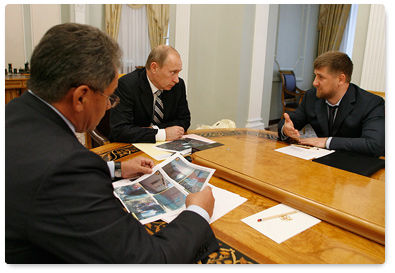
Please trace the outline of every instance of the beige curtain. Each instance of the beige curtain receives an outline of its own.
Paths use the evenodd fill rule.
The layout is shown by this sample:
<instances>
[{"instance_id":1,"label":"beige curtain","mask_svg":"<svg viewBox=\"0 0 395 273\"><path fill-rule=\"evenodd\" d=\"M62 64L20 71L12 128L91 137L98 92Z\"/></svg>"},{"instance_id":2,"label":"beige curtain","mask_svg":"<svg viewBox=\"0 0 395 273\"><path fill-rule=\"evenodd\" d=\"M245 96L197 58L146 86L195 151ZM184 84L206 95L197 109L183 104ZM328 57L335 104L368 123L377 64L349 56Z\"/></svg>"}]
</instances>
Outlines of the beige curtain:
<instances>
[{"instance_id":1,"label":"beige curtain","mask_svg":"<svg viewBox=\"0 0 395 273\"><path fill-rule=\"evenodd\" d=\"M328 51L339 50L343 35L346 24L350 13L351 4L321 4L320 7L318 23L319 40L318 43L318 55Z\"/></svg>"},{"instance_id":2,"label":"beige curtain","mask_svg":"<svg viewBox=\"0 0 395 273\"><path fill-rule=\"evenodd\" d=\"M167 34L168 25L169 21L169 4L147 4L147 13L151 48L154 48L159 45L165 44L165 38Z\"/></svg>"},{"instance_id":3,"label":"beige curtain","mask_svg":"<svg viewBox=\"0 0 395 273\"><path fill-rule=\"evenodd\" d=\"M151 48L154 48L159 45L165 44L165 39L167 32L169 20L169 4L147 4L147 12L149 31L150 40ZM118 39L119 26L121 13L121 4L105 4L105 11L106 33L108 34L116 40ZM134 9L138 9L144 6L144 4L128 4L128 6Z\"/></svg>"},{"instance_id":4,"label":"beige curtain","mask_svg":"<svg viewBox=\"0 0 395 273\"><path fill-rule=\"evenodd\" d=\"M119 4L105 4L105 29L106 33L110 36L116 41L117 41L118 37L120 20L121 12L121 5Z\"/></svg>"},{"instance_id":5,"label":"beige curtain","mask_svg":"<svg viewBox=\"0 0 395 273\"><path fill-rule=\"evenodd\" d=\"M143 4L128 4L128 6L134 9L139 9L143 7L145 5Z\"/></svg>"}]
</instances>

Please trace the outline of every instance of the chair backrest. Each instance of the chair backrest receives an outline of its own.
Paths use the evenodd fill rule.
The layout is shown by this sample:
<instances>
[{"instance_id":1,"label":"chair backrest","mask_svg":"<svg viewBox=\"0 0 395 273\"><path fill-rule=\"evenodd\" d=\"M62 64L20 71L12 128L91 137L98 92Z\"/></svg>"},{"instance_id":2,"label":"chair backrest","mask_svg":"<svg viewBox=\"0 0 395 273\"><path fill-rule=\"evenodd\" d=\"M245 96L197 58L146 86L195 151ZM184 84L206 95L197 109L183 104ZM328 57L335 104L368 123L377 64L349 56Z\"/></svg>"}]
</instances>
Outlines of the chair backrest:
<instances>
[{"instance_id":1,"label":"chair backrest","mask_svg":"<svg viewBox=\"0 0 395 273\"><path fill-rule=\"evenodd\" d=\"M373 94L377 95L381 97L385 100L385 92L379 91L365 90Z\"/></svg>"},{"instance_id":2,"label":"chair backrest","mask_svg":"<svg viewBox=\"0 0 395 273\"><path fill-rule=\"evenodd\" d=\"M101 134L108 138L110 134L111 131L110 126L110 109L108 109L105 113L105 114L99 123L96 128Z\"/></svg>"},{"instance_id":3,"label":"chair backrest","mask_svg":"<svg viewBox=\"0 0 395 273\"><path fill-rule=\"evenodd\" d=\"M291 70L280 70L279 72L281 76L282 82L282 88L287 90L288 91L293 93L297 93L296 82L296 78L294 72ZM294 98L295 97L283 91L285 100L286 99L290 98Z\"/></svg>"},{"instance_id":4,"label":"chair backrest","mask_svg":"<svg viewBox=\"0 0 395 273\"><path fill-rule=\"evenodd\" d=\"M94 130L89 130L88 132L91 138L91 143L90 148L94 148L103 145L110 143L109 138L108 140L111 131L110 126L110 118L109 120L110 113L110 109L106 111L104 116L97 126Z\"/></svg>"}]
</instances>

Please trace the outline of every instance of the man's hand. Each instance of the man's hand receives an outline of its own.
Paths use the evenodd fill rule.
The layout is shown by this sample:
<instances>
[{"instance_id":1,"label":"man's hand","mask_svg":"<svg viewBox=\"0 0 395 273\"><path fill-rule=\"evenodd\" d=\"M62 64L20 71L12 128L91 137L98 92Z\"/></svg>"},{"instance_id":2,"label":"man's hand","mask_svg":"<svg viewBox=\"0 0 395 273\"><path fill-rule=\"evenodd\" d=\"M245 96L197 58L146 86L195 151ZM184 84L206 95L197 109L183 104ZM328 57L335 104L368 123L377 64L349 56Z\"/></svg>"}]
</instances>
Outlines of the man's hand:
<instances>
[{"instance_id":1,"label":"man's hand","mask_svg":"<svg viewBox=\"0 0 395 273\"><path fill-rule=\"evenodd\" d=\"M173 127L169 127L165 128L166 136L166 140L168 141L177 140L181 138L183 136L184 132L184 128L179 126L171 126Z\"/></svg>"},{"instance_id":2,"label":"man's hand","mask_svg":"<svg viewBox=\"0 0 395 273\"><path fill-rule=\"evenodd\" d=\"M148 174L152 173L152 169L155 165L153 161L150 159L143 157L137 157L130 160L122 162L121 165L121 169L122 177L125 178L131 178L136 176L137 175Z\"/></svg>"},{"instance_id":3,"label":"man's hand","mask_svg":"<svg viewBox=\"0 0 395 273\"><path fill-rule=\"evenodd\" d=\"M185 203L187 208L190 205L196 205L200 207L206 211L209 215L211 217L213 213L214 206L215 200L214 196L213 196L211 187L207 186L200 192L190 193L187 197Z\"/></svg>"},{"instance_id":4,"label":"man's hand","mask_svg":"<svg viewBox=\"0 0 395 273\"><path fill-rule=\"evenodd\" d=\"M299 139L299 143L303 145L307 145L316 147L321 148L326 148L326 142L328 138L326 137L324 138L311 138Z\"/></svg>"},{"instance_id":5,"label":"man's hand","mask_svg":"<svg viewBox=\"0 0 395 273\"><path fill-rule=\"evenodd\" d=\"M285 135L292 138L299 138L300 136L300 134L298 130L294 128L293 122L292 121L287 113L284 113L285 122L283 127L283 131L284 135Z\"/></svg>"}]
</instances>

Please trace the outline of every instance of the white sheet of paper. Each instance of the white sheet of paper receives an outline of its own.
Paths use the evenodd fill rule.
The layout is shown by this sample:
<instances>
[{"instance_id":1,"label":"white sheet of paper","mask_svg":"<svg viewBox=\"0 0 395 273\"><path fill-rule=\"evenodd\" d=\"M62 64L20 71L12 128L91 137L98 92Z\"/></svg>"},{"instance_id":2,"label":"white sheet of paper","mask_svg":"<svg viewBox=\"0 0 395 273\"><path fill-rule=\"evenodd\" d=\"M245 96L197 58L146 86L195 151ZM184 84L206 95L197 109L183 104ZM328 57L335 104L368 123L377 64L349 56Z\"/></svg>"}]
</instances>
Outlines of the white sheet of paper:
<instances>
[{"instance_id":1,"label":"white sheet of paper","mask_svg":"<svg viewBox=\"0 0 395 273\"><path fill-rule=\"evenodd\" d=\"M215 141L211 140L201 136L194 134L187 134L189 135L185 135L181 138L191 138L203 141L209 143L209 144L216 143Z\"/></svg>"},{"instance_id":2,"label":"white sheet of paper","mask_svg":"<svg viewBox=\"0 0 395 273\"><path fill-rule=\"evenodd\" d=\"M330 150L313 147L309 149L295 146L291 145L285 147L274 150L276 151L293 156L307 160L308 160L321 157L334 152L334 150Z\"/></svg>"},{"instance_id":3,"label":"white sheet of paper","mask_svg":"<svg viewBox=\"0 0 395 273\"><path fill-rule=\"evenodd\" d=\"M236 194L220 188L216 187L212 185L208 184L212 189L213 195L215 199L215 202L213 214L210 220L210 224L217 220L246 201L248 200ZM161 219L169 223L170 222L178 216L173 216L175 217L169 217L163 218Z\"/></svg>"},{"instance_id":4,"label":"white sheet of paper","mask_svg":"<svg viewBox=\"0 0 395 273\"><path fill-rule=\"evenodd\" d=\"M279 217L272 219L259 222L258 223L258 219L289 212L296 210L292 208L283 204L280 204L273 207L250 216L242 219L243 222L260 232L267 237L280 244L281 243L286 240L319 223L321 220L304 213L300 211L294 214L288 215L285 220Z\"/></svg>"},{"instance_id":5,"label":"white sheet of paper","mask_svg":"<svg viewBox=\"0 0 395 273\"><path fill-rule=\"evenodd\" d=\"M210 221L210 225L212 223L226 214L240 205L244 203L247 199L239 195L223 189L210 185L212 189L214 198L215 198L215 202L213 214Z\"/></svg>"}]
</instances>

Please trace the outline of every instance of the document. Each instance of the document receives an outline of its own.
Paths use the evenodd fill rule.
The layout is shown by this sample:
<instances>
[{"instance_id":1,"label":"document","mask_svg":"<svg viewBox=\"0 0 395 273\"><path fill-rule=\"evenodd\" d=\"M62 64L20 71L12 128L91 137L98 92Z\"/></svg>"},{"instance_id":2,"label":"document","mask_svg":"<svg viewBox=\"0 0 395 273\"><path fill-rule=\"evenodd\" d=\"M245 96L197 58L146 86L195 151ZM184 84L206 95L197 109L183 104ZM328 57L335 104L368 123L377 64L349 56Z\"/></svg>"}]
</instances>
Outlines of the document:
<instances>
[{"instance_id":1,"label":"document","mask_svg":"<svg viewBox=\"0 0 395 273\"><path fill-rule=\"evenodd\" d=\"M215 203L212 217L210 219L210 224L217 220L223 216L237 207L244 203L247 199L239 195L223 189L214 186L210 184L208 184L212 189L213 195L215 199ZM175 219L177 215L169 217L161 218L168 223Z\"/></svg>"},{"instance_id":2,"label":"document","mask_svg":"<svg viewBox=\"0 0 395 273\"><path fill-rule=\"evenodd\" d=\"M184 135L181 139L168 142L155 145L154 147L157 149L164 151L171 152L179 152L184 155L192 153L192 149L201 147L216 143L216 142L200 136L194 134L190 134L188 135Z\"/></svg>"},{"instance_id":3,"label":"document","mask_svg":"<svg viewBox=\"0 0 395 273\"><path fill-rule=\"evenodd\" d=\"M156 149L155 146L160 144L167 143L165 142L158 142L156 143L133 143L134 146L145 153L146 154L158 161L162 161L171 157L174 152L172 152Z\"/></svg>"},{"instance_id":4,"label":"document","mask_svg":"<svg viewBox=\"0 0 395 273\"><path fill-rule=\"evenodd\" d=\"M167 159L172 156L175 152L179 152L183 155L191 154L193 148L200 148L204 149L206 147L208 148L223 145L221 144L203 137L199 136L195 134L189 134L184 136L179 140L171 141L167 141L152 143L133 143L134 146L156 160L161 161Z\"/></svg>"},{"instance_id":5,"label":"document","mask_svg":"<svg viewBox=\"0 0 395 273\"><path fill-rule=\"evenodd\" d=\"M205 187L215 171L215 169L208 168L193 164L188 161L181 155L177 153L165 161L157 165L153 169L153 173L144 175L133 181L129 179L124 179L113 183L114 190L114 194L121 202L127 211L130 213L143 224L158 220L162 218L179 214L185 207L185 202L186 196L190 193L200 191Z\"/></svg>"},{"instance_id":6,"label":"document","mask_svg":"<svg viewBox=\"0 0 395 273\"><path fill-rule=\"evenodd\" d=\"M321 222L321 220L290 207L283 204L280 204L273 207L250 216L241 220L245 223L279 244L309 228Z\"/></svg>"},{"instance_id":7,"label":"document","mask_svg":"<svg viewBox=\"0 0 395 273\"><path fill-rule=\"evenodd\" d=\"M307 160L309 160L322 157L326 155L330 154L334 152L334 150L329 150L316 147L309 147L300 145L290 145L285 147L274 150L276 151L293 156Z\"/></svg>"}]
</instances>

